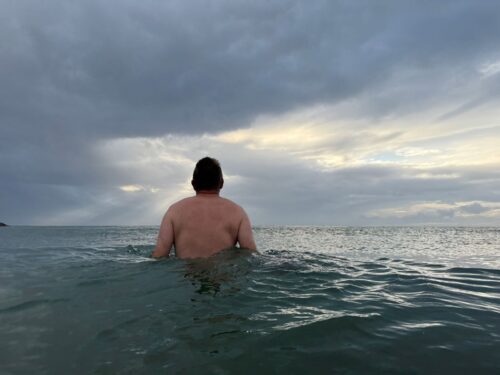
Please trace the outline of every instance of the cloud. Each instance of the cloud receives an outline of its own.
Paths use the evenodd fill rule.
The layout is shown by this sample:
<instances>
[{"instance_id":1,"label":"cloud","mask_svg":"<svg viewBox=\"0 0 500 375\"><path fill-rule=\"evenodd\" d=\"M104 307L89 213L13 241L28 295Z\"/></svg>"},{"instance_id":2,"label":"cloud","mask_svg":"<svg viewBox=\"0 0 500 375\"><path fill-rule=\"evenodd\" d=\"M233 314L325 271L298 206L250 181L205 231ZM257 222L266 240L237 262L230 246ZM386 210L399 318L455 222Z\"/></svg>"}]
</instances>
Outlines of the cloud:
<instances>
[{"instance_id":1,"label":"cloud","mask_svg":"<svg viewBox=\"0 0 500 375\"><path fill-rule=\"evenodd\" d=\"M500 73L500 60L498 61L483 63L478 70L483 76L488 77Z\"/></svg>"},{"instance_id":2,"label":"cloud","mask_svg":"<svg viewBox=\"0 0 500 375\"><path fill-rule=\"evenodd\" d=\"M0 87L0 213L3 221L25 223L157 223L166 205L190 192L189 180L195 160L208 154L218 156L226 169L228 194L245 204L259 223L300 223L357 224L378 222L366 212L399 206L408 207L419 202L494 202L498 200L498 126L500 83L498 71L500 32L499 6L493 2L417 2L271 1L236 3L232 1L96 1L3 1L0 11ZM462 206L462 215L482 208Z\"/></svg>"},{"instance_id":3,"label":"cloud","mask_svg":"<svg viewBox=\"0 0 500 375\"><path fill-rule=\"evenodd\" d=\"M439 5L424 2L418 5L329 2L276 1L239 4L228 2L175 1L164 3L125 1L103 1L67 2L54 0L41 3L37 1L11 2L3 5L2 40L10 47L2 53L2 111L4 119L13 126L30 126L33 122L50 129L61 124L75 132L103 136L135 136L160 135L174 131L188 133L220 130L248 125L257 115L278 113L319 103L339 102L366 93L378 92L384 82L396 76L400 82L412 71L412 86L423 76L428 84L440 74L439 81L448 83L459 73L471 77L481 74L475 66L493 60L493 51L499 40L498 6L491 2L469 3L444 2ZM385 102L383 112L391 111L389 103ZM436 88L435 83L427 86L428 93Z\"/></svg>"},{"instance_id":4,"label":"cloud","mask_svg":"<svg viewBox=\"0 0 500 375\"><path fill-rule=\"evenodd\" d=\"M206 155L215 156L221 161L226 181L222 194L240 204L248 211L255 224L381 225L410 224L427 222L440 223L465 223L472 222L495 223L497 218L490 206L499 200L498 189L500 178L498 166L471 167L466 165L439 167L419 167L389 163L347 164L343 167L325 168L321 163L302 154L269 148L255 149L245 144L221 141L209 136L170 136L156 139L147 138L121 139L101 143L96 151L108 163L101 165L116 176L106 186L65 189L56 187L59 195L54 194L52 198L67 197L34 221L58 224L70 223L83 224L90 222L97 224L156 224L171 203L193 193L190 184L191 174L196 160ZM38 194L21 199L28 205L33 205ZM394 208L405 208L410 214L405 215L394 214ZM423 202L441 202L442 206L418 206ZM407 210L414 205L419 209ZM46 188L40 185L41 192Z\"/></svg>"},{"instance_id":5,"label":"cloud","mask_svg":"<svg viewBox=\"0 0 500 375\"><path fill-rule=\"evenodd\" d=\"M456 202L448 203L437 201L433 202L428 202L413 204L407 206L381 209L370 212L367 216L375 218L384 219L390 218L402 220L413 223L441 223L446 222L467 224L476 223L487 223L492 221L487 219L494 219L493 222L497 224L500 220L500 202L497 201L493 202Z\"/></svg>"}]
</instances>

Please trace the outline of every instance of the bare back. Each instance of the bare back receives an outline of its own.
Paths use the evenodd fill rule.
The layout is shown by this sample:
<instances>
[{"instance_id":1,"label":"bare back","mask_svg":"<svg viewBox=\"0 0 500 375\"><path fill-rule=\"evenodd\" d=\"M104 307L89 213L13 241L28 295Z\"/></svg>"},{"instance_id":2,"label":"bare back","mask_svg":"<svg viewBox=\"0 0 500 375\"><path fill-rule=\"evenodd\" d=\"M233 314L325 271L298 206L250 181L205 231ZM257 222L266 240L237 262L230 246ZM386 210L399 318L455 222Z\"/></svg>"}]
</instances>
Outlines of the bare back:
<instances>
[{"instance_id":1,"label":"bare back","mask_svg":"<svg viewBox=\"0 0 500 375\"><path fill-rule=\"evenodd\" d=\"M168 255L171 245L175 244L176 256L183 258L193 258L210 256L220 251L234 246L238 243L242 247L254 250L256 248L249 219L245 212L241 207L229 200L221 197L217 194L197 194L196 196L184 199L171 206L165 215L161 225L157 246L152 256L163 256Z\"/></svg>"}]
</instances>

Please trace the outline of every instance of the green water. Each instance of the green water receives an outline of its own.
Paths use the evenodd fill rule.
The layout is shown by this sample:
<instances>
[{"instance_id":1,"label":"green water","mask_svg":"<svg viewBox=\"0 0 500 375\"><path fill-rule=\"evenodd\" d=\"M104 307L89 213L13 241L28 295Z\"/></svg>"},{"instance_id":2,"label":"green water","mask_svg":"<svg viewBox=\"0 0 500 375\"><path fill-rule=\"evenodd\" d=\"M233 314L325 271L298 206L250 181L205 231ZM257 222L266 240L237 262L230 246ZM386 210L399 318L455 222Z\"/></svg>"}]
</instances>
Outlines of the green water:
<instances>
[{"instance_id":1,"label":"green water","mask_svg":"<svg viewBox=\"0 0 500 375\"><path fill-rule=\"evenodd\" d=\"M0 229L0 373L4 374L282 374L364 374L369 373L414 374L500 373L500 230L495 228L339 228L315 227L264 227L254 229L260 255L233 250L205 260L186 261L173 258L157 261L149 258L157 231L156 227L9 227Z\"/></svg>"}]
</instances>

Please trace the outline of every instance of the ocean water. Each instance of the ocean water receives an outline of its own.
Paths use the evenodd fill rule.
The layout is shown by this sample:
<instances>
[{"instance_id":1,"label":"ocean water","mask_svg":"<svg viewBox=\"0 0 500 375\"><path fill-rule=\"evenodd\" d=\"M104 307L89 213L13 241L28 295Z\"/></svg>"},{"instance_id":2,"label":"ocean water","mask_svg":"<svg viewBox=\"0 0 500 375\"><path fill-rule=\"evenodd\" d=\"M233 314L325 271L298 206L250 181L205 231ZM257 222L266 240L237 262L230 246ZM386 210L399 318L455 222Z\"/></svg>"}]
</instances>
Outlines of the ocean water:
<instances>
[{"instance_id":1,"label":"ocean water","mask_svg":"<svg viewBox=\"0 0 500 375\"><path fill-rule=\"evenodd\" d=\"M255 237L261 254L251 254L241 250L229 250L210 258L190 261L177 259L151 260L149 256L155 241L157 227L7 227L0 230L0 374L395 374L500 374L500 228L415 227L387 228L255 227Z\"/></svg>"}]
</instances>

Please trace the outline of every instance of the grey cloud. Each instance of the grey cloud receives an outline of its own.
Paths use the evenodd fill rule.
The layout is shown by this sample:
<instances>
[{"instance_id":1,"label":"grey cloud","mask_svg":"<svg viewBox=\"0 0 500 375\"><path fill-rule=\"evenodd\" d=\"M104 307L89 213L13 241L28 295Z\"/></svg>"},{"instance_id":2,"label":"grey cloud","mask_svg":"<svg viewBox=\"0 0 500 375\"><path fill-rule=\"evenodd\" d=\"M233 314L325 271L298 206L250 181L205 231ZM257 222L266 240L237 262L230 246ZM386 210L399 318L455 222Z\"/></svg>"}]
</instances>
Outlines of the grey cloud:
<instances>
[{"instance_id":1,"label":"grey cloud","mask_svg":"<svg viewBox=\"0 0 500 375\"><path fill-rule=\"evenodd\" d=\"M34 222L33 215L96 206L111 199L106 193L140 174L147 183L181 182L186 171L180 166L166 163L171 169L155 176L153 169L121 168L95 152L94 145L104 139L157 136L169 133L200 134L245 127L262 114L279 114L310 105L343 103L363 98L355 116L381 116L418 109L445 94L458 75L466 83L478 78L476 64L499 57L495 53L500 40L500 8L496 2L425 1L421 2L323 1L168 1L31 1L0 2L0 177L0 214L18 222ZM230 147L226 150L206 149L227 157L229 170L245 179L227 190L254 208L260 221L307 222L356 222L363 210L391 200L404 201L448 196L457 198L473 194L498 199L497 180L493 180L487 192L465 179L438 181L398 177L404 171L387 168L360 168L319 174L304 163L275 154L258 155ZM125 223L125 219L120 204L94 213L102 223ZM152 197L136 195L135 208L152 203ZM427 85L424 89L417 81L424 78ZM400 87L393 86L403 74ZM233 158L230 152L247 156ZM87 219L72 219L77 224ZM496 92L493 83L488 92Z\"/></svg>"},{"instance_id":2,"label":"grey cloud","mask_svg":"<svg viewBox=\"0 0 500 375\"><path fill-rule=\"evenodd\" d=\"M401 225L427 222L456 224L472 222L456 213L460 212L475 215L487 212L488 207L479 203L463 204L458 208L438 208L403 217L387 216L371 216L366 213L393 207L406 207L417 203L440 202L451 204L470 201L500 202L500 176L492 170L477 170L474 175L468 175L467 170L453 169L457 177L441 178L418 178L425 170L391 166L369 166L328 171L315 170L310 164L276 152L255 152L232 144L223 149L219 145L208 143L192 146L188 152L196 148L198 154L192 155L194 160L207 154L218 157L227 177L223 195L241 204L247 211L255 224L276 224L373 225ZM164 161L164 166L168 173L157 176L146 174L145 179L137 175L141 169L129 169L128 179L138 176L138 180L129 182L141 184L147 181L162 190L155 194L145 191L134 193L121 192L116 186L109 185L91 186L13 185L9 188L2 184L3 198L1 206L13 215L3 221L31 223L51 222L61 224L158 224L170 201L180 198L175 196L175 190L183 186L189 191L189 180L193 165L189 168L172 162ZM492 181L490 186L484 189L484 178ZM498 223L500 219L494 217L484 223ZM113 165L109 165L110 172L117 168ZM8 200L4 197L17 197Z\"/></svg>"},{"instance_id":3,"label":"grey cloud","mask_svg":"<svg viewBox=\"0 0 500 375\"><path fill-rule=\"evenodd\" d=\"M467 98L465 103L461 104L456 108L439 116L437 120L440 121L444 121L450 119L455 118L467 112L477 108L493 102L493 106L499 100L500 96L500 76L497 72L494 76L487 79L482 88L477 94L473 94L473 98Z\"/></svg>"},{"instance_id":4,"label":"grey cloud","mask_svg":"<svg viewBox=\"0 0 500 375\"><path fill-rule=\"evenodd\" d=\"M486 212L493 210L489 207L485 207L479 203L476 202L471 204L460 206L460 210L466 213L474 214L478 214Z\"/></svg>"},{"instance_id":5,"label":"grey cloud","mask_svg":"<svg viewBox=\"0 0 500 375\"><path fill-rule=\"evenodd\" d=\"M107 136L156 135L171 132L202 132L244 125L260 113L277 113L313 103L343 100L381 83L399 69L412 66L422 70L444 65L453 75L457 67L491 55L491 47L498 45L500 30L498 6L492 2L439 2L402 3L398 2L303 2L299 1L246 3L189 1L160 4L127 1L45 2L12 2L3 17L2 42L12 47L2 53L2 123L33 129L35 123L42 128L62 124L73 131Z\"/></svg>"},{"instance_id":6,"label":"grey cloud","mask_svg":"<svg viewBox=\"0 0 500 375\"><path fill-rule=\"evenodd\" d=\"M427 222L458 224L474 223L474 219L469 220L456 215L457 210L441 210L426 218L413 216L403 218L389 217L370 217L365 213L389 207L408 206L417 203L438 201L450 204L467 201L477 201L500 202L500 175L490 166L475 168L471 175L471 167L454 167L438 169L413 168L385 165L343 168L329 171L315 170L307 163L273 152L252 153L248 150L228 149L220 152L224 170L230 174L240 174L246 178L226 185L224 193L249 208L251 215L257 223L264 224L280 223L286 224L375 225L400 225ZM479 210L475 205L461 205L463 210ZM500 222L500 218L483 219L484 223ZM440 175L444 174L456 177L432 177L435 174ZM420 177L426 172L430 177ZM484 183L485 179L490 180L489 184Z\"/></svg>"},{"instance_id":7,"label":"grey cloud","mask_svg":"<svg viewBox=\"0 0 500 375\"><path fill-rule=\"evenodd\" d=\"M416 178L404 180L396 178L373 181L373 177L366 177L359 173L355 181L344 179L335 173L310 175L301 173L285 182L275 181L251 180L246 189L236 196L241 202L248 202L249 207L260 207L261 212L254 212L257 222L268 224L276 222L288 224L365 225L401 225L426 222L460 224L468 221L455 216L456 211L449 209L439 209L421 214L400 218L396 216L378 217L367 215L370 211L392 207L407 206L415 203L440 201L452 203L453 202L483 197L461 180L441 182L443 186L434 183L429 186L429 180ZM477 207L463 206L462 211L478 210ZM493 202L498 202L499 196L493 197L484 194L488 198L494 198ZM483 222L495 222L495 218ZM270 192L270 186L274 187L274 191Z\"/></svg>"}]
</instances>

